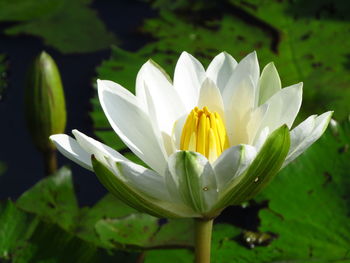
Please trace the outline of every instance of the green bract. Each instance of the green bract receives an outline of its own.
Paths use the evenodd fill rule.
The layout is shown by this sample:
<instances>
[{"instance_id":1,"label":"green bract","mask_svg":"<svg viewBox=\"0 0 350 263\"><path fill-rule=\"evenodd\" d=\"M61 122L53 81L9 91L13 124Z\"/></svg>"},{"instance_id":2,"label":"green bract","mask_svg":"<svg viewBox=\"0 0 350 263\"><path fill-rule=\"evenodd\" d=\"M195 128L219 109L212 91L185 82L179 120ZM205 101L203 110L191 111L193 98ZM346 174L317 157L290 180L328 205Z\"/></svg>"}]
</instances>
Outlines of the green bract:
<instances>
[{"instance_id":1,"label":"green bract","mask_svg":"<svg viewBox=\"0 0 350 263\"><path fill-rule=\"evenodd\" d=\"M43 51L34 61L28 73L27 87L25 93L25 109L27 124L35 145L40 150L44 152L51 150L53 146L49 139L49 136L54 133L60 133L64 132L66 123L66 113L64 93L59 71L55 62L50 55Z\"/></svg>"},{"instance_id":2,"label":"green bract","mask_svg":"<svg viewBox=\"0 0 350 263\"><path fill-rule=\"evenodd\" d=\"M282 89L279 75L273 63L268 64L262 71L261 75L256 53L251 53L238 63L233 57L224 52L217 55L206 69L190 54L183 52L176 65L172 83L165 71L151 60L143 65L136 78L136 96L118 84L108 80L98 80L98 92L101 105L112 127L121 139L149 168L133 163L113 149L73 129L74 139L64 134L57 134L50 137L64 155L82 166L95 172L103 185L112 193L132 207L159 217L177 217L214 218L226 207L233 204L239 204L252 198L270 182L280 169L296 158L321 136L329 123L332 112L327 112L319 116L312 115L295 128L291 128L300 108L302 99L302 82Z\"/></svg>"}]
</instances>

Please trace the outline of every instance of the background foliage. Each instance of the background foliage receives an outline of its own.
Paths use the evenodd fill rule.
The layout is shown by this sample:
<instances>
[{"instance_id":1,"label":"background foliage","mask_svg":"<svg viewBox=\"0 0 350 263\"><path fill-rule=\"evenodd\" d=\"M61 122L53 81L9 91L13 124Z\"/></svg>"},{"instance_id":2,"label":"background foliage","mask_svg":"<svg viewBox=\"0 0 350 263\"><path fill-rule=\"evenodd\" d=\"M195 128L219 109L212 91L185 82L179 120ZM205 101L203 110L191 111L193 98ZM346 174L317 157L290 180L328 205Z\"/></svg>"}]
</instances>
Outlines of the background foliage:
<instances>
[{"instance_id":1,"label":"background foliage","mask_svg":"<svg viewBox=\"0 0 350 263\"><path fill-rule=\"evenodd\" d=\"M110 57L97 67L94 78L109 79L117 82L133 92L137 71L149 57L164 67L171 76L178 56L184 49L196 56L206 65L218 53L225 50L239 60L253 50L257 50L261 68L270 61L274 61L279 71L284 87L303 80L304 84L304 99L301 117L329 110L335 110L335 117L344 123L327 132L325 136L297 160L283 170L268 188L253 201L240 207L230 208L214 227L212 263L239 262L350 262L350 160L349 143L350 126L347 120L350 109L350 79L349 4L345 1L334 2L329 0L311 1L224 0L220 1L197 0L189 1L179 0L175 1L163 0L145 1L156 10L156 16L143 22L140 33L152 40L133 52L117 45L116 36L108 31L91 6L91 0L67 1L26 0L0 1L0 21L7 23L0 29L8 36L27 34L40 37L48 45L64 53L84 53L110 48ZM70 169L64 166L56 174L42 180L21 195L16 201L6 200L0 203L0 262L148 262L192 262L192 221L159 219L139 213L108 194L91 207L79 207ZM92 108L90 115L93 122L93 132L101 140L117 149L131 159L140 162L112 132L95 95L91 100ZM5 55L0 55L0 97L7 84L8 63ZM248 215L254 219L251 224L240 224L238 218ZM0 174L6 166L0 162Z\"/></svg>"}]
</instances>

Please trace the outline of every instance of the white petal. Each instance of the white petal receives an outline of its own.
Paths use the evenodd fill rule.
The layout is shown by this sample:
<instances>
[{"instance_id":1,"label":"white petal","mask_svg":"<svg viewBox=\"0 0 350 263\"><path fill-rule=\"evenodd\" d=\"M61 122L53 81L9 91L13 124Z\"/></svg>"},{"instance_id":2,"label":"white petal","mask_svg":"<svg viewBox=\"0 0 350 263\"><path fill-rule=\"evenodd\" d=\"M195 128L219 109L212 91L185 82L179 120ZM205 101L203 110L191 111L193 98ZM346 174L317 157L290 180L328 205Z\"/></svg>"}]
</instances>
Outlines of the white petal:
<instances>
[{"instance_id":1,"label":"white petal","mask_svg":"<svg viewBox=\"0 0 350 263\"><path fill-rule=\"evenodd\" d=\"M291 138L291 144L289 152L285 161L283 167L287 165L301 154L317 140L319 139L326 129L332 116L333 112L326 112L319 116L314 115L309 117L292 130L290 134Z\"/></svg>"},{"instance_id":2,"label":"white petal","mask_svg":"<svg viewBox=\"0 0 350 263\"><path fill-rule=\"evenodd\" d=\"M64 156L80 165L85 168L90 170L93 171L91 161L91 154L87 152L78 144L76 140L65 134L56 134L50 136L51 141L55 144L57 148Z\"/></svg>"},{"instance_id":3,"label":"white petal","mask_svg":"<svg viewBox=\"0 0 350 263\"><path fill-rule=\"evenodd\" d=\"M251 112L247 126L248 136L248 142L247 144L251 145L255 145L257 138L255 138L260 136L259 133L261 133L261 125L268 108L268 104L263 104L256 108ZM268 127L264 127L267 128L268 131Z\"/></svg>"},{"instance_id":4,"label":"white petal","mask_svg":"<svg viewBox=\"0 0 350 263\"><path fill-rule=\"evenodd\" d=\"M77 130L73 130L72 132L76 139L76 140L81 147L87 152L91 155L93 154L96 158L104 163L105 163L105 157L109 157L113 159L115 161L128 161L125 157L118 152L106 145L82 133Z\"/></svg>"},{"instance_id":5,"label":"white petal","mask_svg":"<svg viewBox=\"0 0 350 263\"><path fill-rule=\"evenodd\" d=\"M241 144L247 144L249 139L249 130L247 129L250 118L254 105L254 85L250 77L246 79L243 79L241 83L237 84L231 96L231 100L230 104L225 105L225 115L226 127L229 140L231 146Z\"/></svg>"},{"instance_id":6,"label":"white petal","mask_svg":"<svg viewBox=\"0 0 350 263\"><path fill-rule=\"evenodd\" d=\"M174 75L174 87L177 91L185 106L188 112L192 110L195 107L198 100L199 92L203 81L205 77L205 71L201 63L197 60L191 55L186 52L183 52L180 57L176 65Z\"/></svg>"},{"instance_id":7,"label":"white petal","mask_svg":"<svg viewBox=\"0 0 350 263\"><path fill-rule=\"evenodd\" d=\"M237 145L228 149L223 153L220 156L215 162L213 166L215 173L219 191L220 192L227 188L233 180L242 174L248 167L252 162L257 154L257 150L253 146L247 145Z\"/></svg>"},{"instance_id":8,"label":"white petal","mask_svg":"<svg viewBox=\"0 0 350 263\"><path fill-rule=\"evenodd\" d=\"M176 120L175 117L171 118L171 122L168 123L173 125L165 128L170 130L168 131L162 131L161 129L162 125L158 119L159 116L163 116L165 119L166 117L162 112L163 109L158 109L158 112L157 109L157 105L160 105L154 101L152 97L146 84L145 85L145 93L148 110L149 116L153 116L150 119L153 130L156 137L163 153L164 155L168 156L172 154L172 153L176 151L174 140L172 138L172 133L174 124ZM160 117L161 121L163 117Z\"/></svg>"},{"instance_id":9,"label":"white petal","mask_svg":"<svg viewBox=\"0 0 350 263\"><path fill-rule=\"evenodd\" d=\"M257 88L259 76L259 71L260 73L256 52L254 51L241 60L239 64L236 67L233 74L228 81L226 86L223 92L224 105L226 106L227 104L231 102L231 98L237 85L238 85L243 82L242 81L246 79L251 78L254 88L253 98L255 103L255 96L256 94L255 89Z\"/></svg>"},{"instance_id":10,"label":"white petal","mask_svg":"<svg viewBox=\"0 0 350 263\"><path fill-rule=\"evenodd\" d=\"M302 100L302 82L294 85L287 87L281 90L271 97L266 103L268 107L261 125L261 130L265 127L269 127L270 132L272 132L276 129L286 123L290 129L300 109L301 104Z\"/></svg>"},{"instance_id":11,"label":"white petal","mask_svg":"<svg viewBox=\"0 0 350 263\"><path fill-rule=\"evenodd\" d=\"M273 61L265 66L260 77L259 82L259 96L257 96L258 100L258 105L260 105L264 103L277 92L282 89L281 88L281 81L279 75Z\"/></svg>"},{"instance_id":12,"label":"white petal","mask_svg":"<svg viewBox=\"0 0 350 263\"><path fill-rule=\"evenodd\" d=\"M109 166L114 168L114 173L118 176L120 176L125 183L130 185L148 196L159 200L168 201L170 200L168 192L165 183L165 177L160 175L157 173L140 165L138 165L129 161L123 161L115 163L115 161L109 158Z\"/></svg>"},{"instance_id":13,"label":"white petal","mask_svg":"<svg viewBox=\"0 0 350 263\"><path fill-rule=\"evenodd\" d=\"M268 137L270 133L270 132L268 127L265 127L255 139L253 144L255 148L256 148L258 152L263 145Z\"/></svg>"},{"instance_id":14,"label":"white petal","mask_svg":"<svg viewBox=\"0 0 350 263\"><path fill-rule=\"evenodd\" d=\"M141 68L137 76L136 85L136 95L146 106L150 117L152 116L151 120L154 120L160 131L170 135L172 131L174 123L180 116L186 113L185 108L175 89L173 87L165 73L154 61L148 60ZM150 108L153 108L154 112L150 112Z\"/></svg>"},{"instance_id":15,"label":"white petal","mask_svg":"<svg viewBox=\"0 0 350 263\"><path fill-rule=\"evenodd\" d=\"M212 61L208 67L206 73L207 77L208 77L215 82L220 91L223 92L224 89L229 79L233 74L234 70L237 65L237 63L235 59L229 54L225 52L221 52L223 53L218 54Z\"/></svg>"},{"instance_id":16,"label":"white petal","mask_svg":"<svg viewBox=\"0 0 350 263\"><path fill-rule=\"evenodd\" d=\"M109 81L98 80L98 91L100 103L109 122L114 130L123 141L136 155L153 169L162 174L165 170L167 162L163 150L163 146L159 144L159 139L155 134L151 122L146 114L139 105L140 103L134 95L116 83Z\"/></svg>"},{"instance_id":17,"label":"white petal","mask_svg":"<svg viewBox=\"0 0 350 263\"><path fill-rule=\"evenodd\" d=\"M223 119L224 115L224 108L222 99L220 91L212 80L208 78L206 78L203 83L201 88L198 102L198 106L200 109L206 106L211 112L218 112Z\"/></svg>"}]
</instances>

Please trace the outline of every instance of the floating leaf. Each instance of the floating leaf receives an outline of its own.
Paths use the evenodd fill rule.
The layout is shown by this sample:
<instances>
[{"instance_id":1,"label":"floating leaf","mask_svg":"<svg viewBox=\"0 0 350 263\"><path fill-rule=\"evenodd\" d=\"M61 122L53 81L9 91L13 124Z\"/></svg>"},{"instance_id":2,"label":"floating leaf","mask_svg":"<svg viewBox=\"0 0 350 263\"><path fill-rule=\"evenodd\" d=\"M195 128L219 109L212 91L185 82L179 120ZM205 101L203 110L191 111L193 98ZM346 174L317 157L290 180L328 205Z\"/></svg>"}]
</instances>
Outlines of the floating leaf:
<instances>
[{"instance_id":1,"label":"floating leaf","mask_svg":"<svg viewBox=\"0 0 350 263\"><path fill-rule=\"evenodd\" d=\"M1 227L0 236L0 259L11 259L12 255L17 248L24 244L25 240L31 235L33 228L35 228L39 221L32 215L23 212L19 210L10 200L6 202L0 203L0 223Z\"/></svg>"},{"instance_id":2,"label":"floating leaf","mask_svg":"<svg viewBox=\"0 0 350 263\"><path fill-rule=\"evenodd\" d=\"M57 1L39 0L27 0L17 1L5 0L0 2L0 21L9 22L20 22L6 28L4 32L9 35L29 34L43 38L46 44L54 47L64 53L78 53L91 52L103 49L107 49L111 44L116 43L116 39L114 35L107 31L104 25L99 19L96 13L89 6L92 0L80 0L76 1L62 0Z\"/></svg>"},{"instance_id":3,"label":"floating leaf","mask_svg":"<svg viewBox=\"0 0 350 263\"><path fill-rule=\"evenodd\" d=\"M182 248L191 249L193 246L193 220L168 220L162 224L159 219L147 215L138 213L139 214L131 214L127 217L116 219L101 219L96 225L96 230L103 243L109 244L108 246L112 247L115 246L125 248L151 249Z\"/></svg>"},{"instance_id":4,"label":"floating leaf","mask_svg":"<svg viewBox=\"0 0 350 263\"><path fill-rule=\"evenodd\" d=\"M193 244L193 224L192 220L167 220L163 222L156 218L136 211L111 195L107 195L91 208L86 207L82 209L78 206L74 191L71 174L69 168L61 168L55 175L45 178L23 194L17 201L17 205L24 210L35 214L39 216L43 219L57 224L69 232L77 236L98 246L108 248L119 248L128 249L137 248L172 247L179 247L190 248Z\"/></svg>"},{"instance_id":5,"label":"floating leaf","mask_svg":"<svg viewBox=\"0 0 350 263\"><path fill-rule=\"evenodd\" d=\"M0 232L0 259L8 260L15 263L21 262L30 263L42 263L46 262L69 263L75 263L79 262L83 263L106 262L116 262L117 260L121 262L135 262L135 254L128 254L115 251L107 251L99 248L90 243L86 242L67 232L55 224L41 221L35 216L18 209L10 200L6 203L0 205L0 224L2 228Z\"/></svg>"},{"instance_id":6,"label":"floating leaf","mask_svg":"<svg viewBox=\"0 0 350 263\"><path fill-rule=\"evenodd\" d=\"M166 250L156 250L146 251L145 254L145 259L144 263L161 263L165 262L170 263L186 263L193 262L194 260L194 254L187 250L168 250L164 249Z\"/></svg>"},{"instance_id":7,"label":"floating leaf","mask_svg":"<svg viewBox=\"0 0 350 263\"><path fill-rule=\"evenodd\" d=\"M45 178L21 195L17 201L17 205L24 210L30 212L34 213L52 222L56 223L66 230L72 230L75 226L79 210L78 204L75 195L72 181L71 172L69 169L64 167L59 170L55 175Z\"/></svg>"}]
</instances>

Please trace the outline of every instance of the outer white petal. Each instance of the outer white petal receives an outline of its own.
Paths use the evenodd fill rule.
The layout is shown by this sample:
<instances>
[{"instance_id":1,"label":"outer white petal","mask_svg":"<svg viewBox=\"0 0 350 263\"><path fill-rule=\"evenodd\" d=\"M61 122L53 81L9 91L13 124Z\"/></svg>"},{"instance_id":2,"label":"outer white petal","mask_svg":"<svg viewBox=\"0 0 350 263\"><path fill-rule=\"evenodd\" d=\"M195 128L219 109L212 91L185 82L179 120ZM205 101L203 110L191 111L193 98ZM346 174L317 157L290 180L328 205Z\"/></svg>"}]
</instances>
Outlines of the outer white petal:
<instances>
[{"instance_id":1,"label":"outer white petal","mask_svg":"<svg viewBox=\"0 0 350 263\"><path fill-rule=\"evenodd\" d=\"M204 106L208 107L209 111L214 112L218 112L223 119L224 115L224 108L222 99L220 91L215 84L211 79L208 78L203 81L202 88L201 88L199 97L198 104L197 104L199 108L203 108Z\"/></svg>"},{"instance_id":2,"label":"outer white petal","mask_svg":"<svg viewBox=\"0 0 350 263\"><path fill-rule=\"evenodd\" d=\"M136 95L144 104L150 116L152 116L151 121L154 121L160 132L164 132L170 135L172 131L174 122L182 115L186 113L185 108L175 89L173 87L165 73L156 63L150 60L144 64L137 75L136 86Z\"/></svg>"},{"instance_id":3,"label":"outer white petal","mask_svg":"<svg viewBox=\"0 0 350 263\"><path fill-rule=\"evenodd\" d=\"M290 134L291 138L291 144L289 152L285 161L283 164L283 167L287 165L301 154L317 140L319 139L326 129L330 121L333 112L326 112L319 116L313 115L309 117L292 130Z\"/></svg>"},{"instance_id":4,"label":"outer white petal","mask_svg":"<svg viewBox=\"0 0 350 263\"><path fill-rule=\"evenodd\" d=\"M229 140L231 146L241 144L247 144L249 139L248 123L250 119L250 116L254 107L254 92L255 88L253 83L250 77L246 78L248 79L243 79L242 82L237 84L232 94L230 103L225 105L225 115L226 127Z\"/></svg>"},{"instance_id":5,"label":"outer white petal","mask_svg":"<svg viewBox=\"0 0 350 263\"><path fill-rule=\"evenodd\" d=\"M290 129L300 109L302 100L302 82L294 85L287 87L281 90L271 97L266 103L268 107L262 122L260 130L266 127L269 127L270 133L285 123Z\"/></svg>"},{"instance_id":6,"label":"outer white petal","mask_svg":"<svg viewBox=\"0 0 350 263\"><path fill-rule=\"evenodd\" d=\"M91 162L91 154L87 152L78 144L76 140L65 134L56 134L50 136L51 141L55 144L57 148L64 156L80 165L85 168L89 170L93 171L92 165Z\"/></svg>"},{"instance_id":7,"label":"outer white petal","mask_svg":"<svg viewBox=\"0 0 350 263\"><path fill-rule=\"evenodd\" d=\"M164 153L163 146L159 144L159 139L154 132L151 122L146 114L140 106L140 103L134 95L116 83L109 81L98 80L98 91L100 103L109 122L114 130L123 141L136 155L153 169L161 174L164 173L167 164L166 157Z\"/></svg>"},{"instance_id":8,"label":"outer white petal","mask_svg":"<svg viewBox=\"0 0 350 263\"><path fill-rule=\"evenodd\" d=\"M259 96L257 96L258 101L257 105L260 105L264 103L277 92L281 90L281 81L279 75L273 61L265 66L260 77L259 82Z\"/></svg>"},{"instance_id":9,"label":"outer white petal","mask_svg":"<svg viewBox=\"0 0 350 263\"><path fill-rule=\"evenodd\" d=\"M106 145L82 133L77 130L73 130L72 132L76 139L76 140L81 147L82 148L91 155L95 155L96 158L106 164L105 160L106 156L111 158L115 161L128 161L125 157L118 152Z\"/></svg>"},{"instance_id":10,"label":"outer white petal","mask_svg":"<svg viewBox=\"0 0 350 263\"><path fill-rule=\"evenodd\" d=\"M207 159L199 153L184 151L179 151L170 156L166 176L166 183L170 194L172 198L192 208L193 210L203 214L211 209L213 205L217 202L218 194L215 175L211 165Z\"/></svg>"},{"instance_id":11,"label":"outer white petal","mask_svg":"<svg viewBox=\"0 0 350 263\"><path fill-rule=\"evenodd\" d=\"M195 107L198 100L199 93L202 83L205 78L205 71L201 63L191 55L187 52L183 52L180 57L176 65L174 75L174 87L177 91L185 106L188 112L192 110Z\"/></svg>"},{"instance_id":12,"label":"outer white petal","mask_svg":"<svg viewBox=\"0 0 350 263\"><path fill-rule=\"evenodd\" d=\"M120 177L125 183L130 185L141 192L148 195L150 197L161 200L166 201L170 200L168 192L165 183L165 178L157 173L140 165L138 165L129 161L120 161L116 163L113 159L106 159L109 163L109 167L113 167L113 171L115 175Z\"/></svg>"},{"instance_id":13,"label":"outer white petal","mask_svg":"<svg viewBox=\"0 0 350 263\"><path fill-rule=\"evenodd\" d=\"M223 92L224 89L229 79L233 74L234 70L237 65L237 63L235 59L229 54L225 52L221 52L223 53L218 54L212 61L208 67L206 73L207 77L208 77L215 82L220 91Z\"/></svg>"},{"instance_id":14,"label":"outer white petal","mask_svg":"<svg viewBox=\"0 0 350 263\"><path fill-rule=\"evenodd\" d=\"M254 51L241 60L234 70L233 74L227 82L226 86L223 92L224 106L228 105L231 101L232 94L235 93L235 89L238 84L242 83L242 81L246 79L251 78L254 88L253 98L255 103L256 90L258 83L259 75L260 71L258 62L256 52ZM238 99L240 98L235 98Z\"/></svg>"},{"instance_id":15,"label":"outer white petal","mask_svg":"<svg viewBox=\"0 0 350 263\"><path fill-rule=\"evenodd\" d=\"M242 174L248 167L252 162L257 154L257 150L253 146L247 145L237 145L228 149L223 153L220 156L214 163L213 166L215 173L219 191L220 192L227 188L233 180Z\"/></svg>"}]
</instances>

